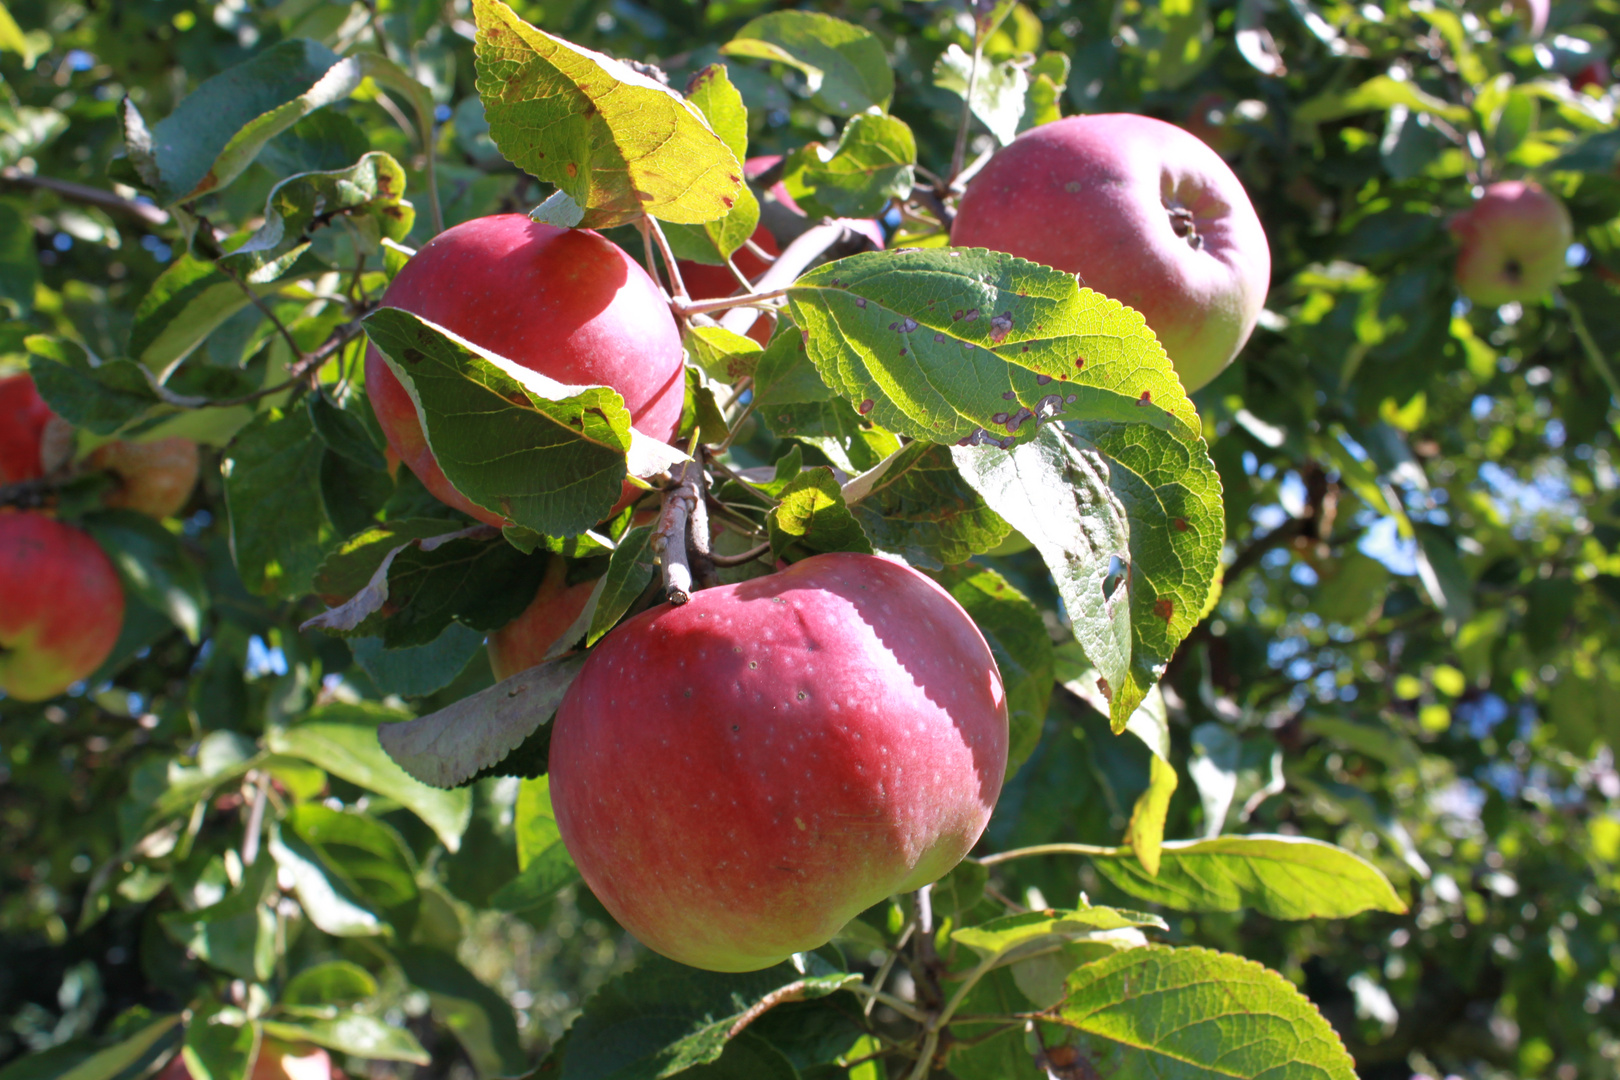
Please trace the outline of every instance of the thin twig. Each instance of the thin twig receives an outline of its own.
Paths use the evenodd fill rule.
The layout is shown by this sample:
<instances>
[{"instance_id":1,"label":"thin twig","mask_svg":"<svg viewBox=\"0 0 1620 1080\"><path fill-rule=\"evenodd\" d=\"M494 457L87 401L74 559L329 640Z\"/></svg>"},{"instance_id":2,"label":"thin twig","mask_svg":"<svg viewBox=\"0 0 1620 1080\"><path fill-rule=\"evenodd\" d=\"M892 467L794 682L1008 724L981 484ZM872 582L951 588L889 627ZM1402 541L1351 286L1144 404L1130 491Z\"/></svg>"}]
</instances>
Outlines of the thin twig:
<instances>
[{"instance_id":1,"label":"thin twig","mask_svg":"<svg viewBox=\"0 0 1620 1080\"><path fill-rule=\"evenodd\" d=\"M715 567L729 568L739 566L756 560L769 552L771 547L768 541L739 554L733 555L710 554L710 559Z\"/></svg>"},{"instance_id":2,"label":"thin twig","mask_svg":"<svg viewBox=\"0 0 1620 1080\"><path fill-rule=\"evenodd\" d=\"M693 589L692 573L687 550L688 525L693 507L701 497L698 478L700 471L693 461L682 465L675 485L663 492L660 518L652 540L654 550L659 558L668 599L674 606L682 606L690 600Z\"/></svg>"},{"instance_id":3,"label":"thin twig","mask_svg":"<svg viewBox=\"0 0 1620 1080\"><path fill-rule=\"evenodd\" d=\"M304 355L290 331L261 296L230 267L222 258L214 265L227 277L247 296L250 301L272 324L289 346L295 362Z\"/></svg>"},{"instance_id":4,"label":"thin twig","mask_svg":"<svg viewBox=\"0 0 1620 1080\"><path fill-rule=\"evenodd\" d=\"M763 249L750 238L744 241L744 247L752 254L764 264L768 266L774 262L777 256L772 255Z\"/></svg>"},{"instance_id":5,"label":"thin twig","mask_svg":"<svg viewBox=\"0 0 1620 1080\"><path fill-rule=\"evenodd\" d=\"M1596 367L1616 400L1620 400L1620 381L1587 327L1583 316L1578 307L1560 289L1559 296L1570 316L1572 329L1594 367Z\"/></svg>"},{"instance_id":6,"label":"thin twig","mask_svg":"<svg viewBox=\"0 0 1620 1080\"><path fill-rule=\"evenodd\" d=\"M983 55L982 44L976 37L975 44L964 103L963 112L953 150L949 178L952 182L961 172L964 166L968 131L971 125L972 115L971 102L976 89L979 70Z\"/></svg>"},{"instance_id":7,"label":"thin twig","mask_svg":"<svg viewBox=\"0 0 1620 1080\"><path fill-rule=\"evenodd\" d=\"M269 794L270 780L268 774L255 771L251 776L255 789L254 799L251 807L241 850L241 856L244 866L252 867L258 855L264 816Z\"/></svg>"},{"instance_id":8,"label":"thin twig","mask_svg":"<svg viewBox=\"0 0 1620 1080\"><path fill-rule=\"evenodd\" d=\"M815 260L850 233L844 225L833 222L811 227L790 243L755 284L756 294L768 294L786 290ZM735 307L720 319L720 326L737 334L746 334L758 317L758 312L750 307Z\"/></svg>"},{"instance_id":9,"label":"thin twig","mask_svg":"<svg viewBox=\"0 0 1620 1080\"><path fill-rule=\"evenodd\" d=\"M853 983L847 988L852 992L866 997L868 1016L872 1006L880 1002L901 1015L918 1023L925 1023L925 1016L912 1005L892 995L872 988L863 983Z\"/></svg>"},{"instance_id":10,"label":"thin twig","mask_svg":"<svg viewBox=\"0 0 1620 1080\"><path fill-rule=\"evenodd\" d=\"M713 454L718 455L724 453L734 441L741 430L742 425L758 405L758 395L754 394L733 421L728 422L729 430L725 439L717 446L713 448Z\"/></svg>"},{"instance_id":11,"label":"thin twig","mask_svg":"<svg viewBox=\"0 0 1620 1080\"><path fill-rule=\"evenodd\" d=\"M899 957L900 950L904 948L915 929L916 923L909 918L894 947L885 958L879 969L873 977L871 985L874 992L881 990ZM863 1015L870 1016L877 999L875 995L869 998L863 1010Z\"/></svg>"},{"instance_id":12,"label":"thin twig","mask_svg":"<svg viewBox=\"0 0 1620 1080\"><path fill-rule=\"evenodd\" d=\"M64 198L136 218L150 228L168 225L171 219L168 212L154 205L124 198L114 193L84 184L25 173L15 166L0 167L0 181L18 186L50 191Z\"/></svg>"},{"instance_id":13,"label":"thin twig","mask_svg":"<svg viewBox=\"0 0 1620 1080\"><path fill-rule=\"evenodd\" d=\"M765 292L749 293L738 296L700 301L675 304L676 315L688 316L744 306L765 306L769 301L785 296L789 290L785 288Z\"/></svg>"},{"instance_id":14,"label":"thin twig","mask_svg":"<svg viewBox=\"0 0 1620 1080\"><path fill-rule=\"evenodd\" d=\"M288 368L288 378L282 382L239 397L227 399L211 399L176 394L154 381L150 384L163 402L181 408L192 409L225 407L252 403L266 397L297 388L311 371L319 368L336 352L350 343L361 334L362 324L358 319L344 325L320 347Z\"/></svg>"},{"instance_id":15,"label":"thin twig","mask_svg":"<svg viewBox=\"0 0 1620 1080\"><path fill-rule=\"evenodd\" d=\"M670 278L674 298L679 302L688 301L688 295L676 259L656 218L644 215L641 219L644 228L650 231L658 246Z\"/></svg>"},{"instance_id":16,"label":"thin twig","mask_svg":"<svg viewBox=\"0 0 1620 1080\"><path fill-rule=\"evenodd\" d=\"M989 866L1020 858L1052 854L1073 854L1102 857L1117 857L1129 852L1129 847L1110 847L1073 843L1055 843L1010 850L981 857L977 861L980 865Z\"/></svg>"}]
</instances>

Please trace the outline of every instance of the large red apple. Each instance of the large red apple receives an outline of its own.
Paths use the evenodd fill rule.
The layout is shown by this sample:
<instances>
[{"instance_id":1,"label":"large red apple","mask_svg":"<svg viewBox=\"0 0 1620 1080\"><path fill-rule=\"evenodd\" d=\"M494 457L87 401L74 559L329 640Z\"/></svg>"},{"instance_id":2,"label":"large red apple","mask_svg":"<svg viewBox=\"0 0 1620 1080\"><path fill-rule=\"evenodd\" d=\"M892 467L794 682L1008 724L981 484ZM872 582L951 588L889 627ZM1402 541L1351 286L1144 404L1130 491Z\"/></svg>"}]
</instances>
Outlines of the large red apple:
<instances>
[{"instance_id":1,"label":"large red apple","mask_svg":"<svg viewBox=\"0 0 1620 1080\"><path fill-rule=\"evenodd\" d=\"M516 619L488 636L486 641L491 667L498 682L543 662L549 650L582 613L594 588L595 580L589 580L571 584L567 583L567 561L553 555L533 601Z\"/></svg>"},{"instance_id":2,"label":"large red apple","mask_svg":"<svg viewBox=\"0 0 1620 1080\"><path fill-rule=\"evenodd\" d=\"M383 305L403 309L440 325L483 348L565 384L610 386L622 395L636 429L658 440L669 441L678 426L685 390L681 338L664 298L646 272L617 246L591 230L567 230L533 222L523 215L498 215L469 221L441 233L411 257L384 294ZM429 448L410 397L373 346L366 354L367 392L390 447L437 498L493 526L505 524L500 516L471 502L448 482Z\"/></svg>"},{"instance_id":3,"label":"large red apple","mask_svg":"<svg viewBox=\"0 0 1620 1080\"><path fill-rule=\"evenodd\" d=\"M42 476L41 444L45 428L54 415L38 393L29 374L18 374L0 379L0 484L16 483Z\"/></svg>"},{"instance_id":4,"label":"large red apple","mask_svg":"<svg viewBox=\"0 0 1620 1080\"><path fill-rule=\"evenodd\" d=\"M125 596L113 565L91 536L43 514L0 510L0 689L13 698L33 702L53 697L96 670L110 653L120 634Z\"/></svg>"},{"instance_id":5,"label":"large red apple","mask_svg":"<svg viewBox=\"0 0 1620 1080\"><path fill-rule=\"evenodd\" d=\"M561 834L587 883L611 913L645 945L686 964L719 971L753 971L822 944L858 912L886 897L938 880L966 854L987 824L1005 772L1008 731L1004 689L994 659L972 620L944 590L909 567L871 556L840 553L814 556L775 574L696 593L687 605L654 607L613 631L594 650L557 712L550 750L551 792Z\"/></svg>"},{"instance_id":6,"label":"large red apple","mask_svg":"<svg viewBox=\"0 0 1620 1080\"><path fill-rule=\"evenodd\" d=\"M1450 219L1449 228L1460 244L1455 276L1461 293L1474 303L1486 307L1538 299L1556 284L1566 267L1565 255L1574 238L1570 216L1561 201L1532 181L1504 181L1490 185L1474 206Z\"/></svg>"},{"instance_id":7,"label":"large red apple","mask_svg":"<svg viewBox=\"0 0 1620 1080\"><path fill-rule=\"evenodd\" d=\"M1204 386L1225 368L1247 340L1264 305L1270 277L1270 255L1265 233L1240 181L1215 151L1189 132L1149 117L1125 114L1071 117L1029 130L996 155L967 188L952 229L952 244L997 250L1078 275L1081 284L1137 309L1158 337L1188 392Z\"/></svg>"},{"instance_id":8,"label":"large red apple","mask_svg":"<svg viewBox=\"0 0 1620 1080\"><path fill-rule=\"evenodd\" d=\"M107 505L135 510L159 519L177 514L189 499L199 473L199 454L197 444L191 440L175 436L145 442L115 441L99 447L88 456L87 463L91 468L108 470L116 478L116 487L104 497Z\"/></svg>"}]
</instances>

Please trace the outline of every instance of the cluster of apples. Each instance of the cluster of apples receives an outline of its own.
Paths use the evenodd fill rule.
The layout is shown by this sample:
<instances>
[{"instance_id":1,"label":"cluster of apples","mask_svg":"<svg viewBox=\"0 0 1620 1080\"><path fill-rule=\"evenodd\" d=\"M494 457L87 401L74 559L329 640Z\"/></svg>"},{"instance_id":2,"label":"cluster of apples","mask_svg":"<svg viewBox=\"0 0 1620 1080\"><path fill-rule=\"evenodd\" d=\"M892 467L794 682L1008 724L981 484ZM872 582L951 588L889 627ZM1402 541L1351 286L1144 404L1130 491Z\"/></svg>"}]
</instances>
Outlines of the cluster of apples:
<instances>
[{"instance_id":1,"label":"cluster of apples","mask_svg":"<svg viewBox=\"0 0 1620 1080\"><path fill-rule=\"evenodd\" d=\"M983 637L956 601L929 578L899 563L850 553L813 556L762 578L700 591L685 606L655 606L612 631L594 650L557 711L550 752L551 792L561 834L587 883L618 920L648 946L685 963L716 970L752 970L821 944L864 906L939 878L971 848L987 823L1005 772L1008 717L1000 674ZM1141 115L1073 117L1026 132L991 160L967 188L950 231L953 244L995 249L1076 274L1082 283L1143 313L1188 391L1204 386L1228 365L1252 333L1269 288L1270 254L1264 230L1240 182L1218 153L1187 131ZM589 230L563 230L508 214L459 224L424 246L396 277L382 302L420 315L487 349L564 383L610 385L622 395L638 431L666 442L676 434L684 389L681 337L660 287L625 251ZM1497 185L1454 225L1464 242L1458 274L1465 291L1490 304L1540 294L1556 277L1570 233L1563 208L1533 184ZM568 582L566 562L555 558L528 610L488 641L496 677L515 679L546 656L586 607L593 582ZM455 492L432 456L410 397L374 348L366 357L369 395L392 450L439 498L492 525L502 519ZM695 299L718 298L745 290L729 269L681 263L682 277ZM758 276L778 250L778 238L762 225L735 262L746 277ZM780 188L764 193L767 211L798 213ZM746 163L751 178L775 164L769 157Z\"/></svg>"},{"instance_id":2,"label":"cluster of apples","mask_svg":"<svg viewBox=\"0 0 1620 1080\"><path fill-rule=\"evenodd\" d=\"M122 627L125 596L116 571L104 551L87 533L41 510L0 506L0 691L17 700L47 700L94 672L111 653ZM75 467L106 472L113 484L104 496L105 505L165 518L179 511L189 498L198 474L198 449L191 440L175 437L137 443L118 439L94 449L77 467L73 462L74 441L71 427L53 414L26 373L0 379L0 488L65 473Z\"/></svg>"}]
</instances>

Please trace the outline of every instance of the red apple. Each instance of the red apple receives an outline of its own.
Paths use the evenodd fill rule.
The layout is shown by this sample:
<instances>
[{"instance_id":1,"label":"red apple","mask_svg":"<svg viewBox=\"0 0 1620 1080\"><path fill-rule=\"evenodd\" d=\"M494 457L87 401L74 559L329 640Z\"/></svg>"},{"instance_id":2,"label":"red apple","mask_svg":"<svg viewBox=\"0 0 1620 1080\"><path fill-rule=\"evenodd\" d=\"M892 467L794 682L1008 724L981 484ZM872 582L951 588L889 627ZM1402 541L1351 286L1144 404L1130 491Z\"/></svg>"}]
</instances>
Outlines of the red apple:
<instances>
[{"instance_id":1,"label":"red apple","mask_svg":"<svg viewBox=\"0 0 1620 1080\"><path fill-rule=\"evenodd\" d=\"M1532 181L1504 181L1490 185L1474 206L1450 219L1449 228L1460 244L1455 276L1461 293L1475 304L1494 308L1508 303L1536 300L1548 292L1566 269L1565 255L1574 238L1570 216L1561 201Z\"/></svg>"},{"instance_id":2,"label":"red apple","mask_svg":"<svg viewBox=\"0 0 1620 1080\"><path fill-rule=\"evenodd\" d=\"M465 222L430 240L400 271L384 295L383 304L405 310L440 325L483 348L565 384L610 386L622 395L637 430L659 440L669 441L678 426L685 390L681 337L659 288L624 250L592 231L561 229L530 221L525 215L498 215ZM373 346L366 354L367 393L391 448L437 498L495 527L505 523L498 515L471 502L450 484L429 449L411 398ZM627 499L638 490L626 483Z\"/></svg>"},{"instance_id":3,"label":"red apple","mask_svg":"<svg viewBox=\"0 0 1620 1080\"><path fill-rule=\"evenodd\" d=\"M1226 367L1248 339L1264 303L1270 278L1270 255L1265 233L1240 181L1215 151L1187 131L1149 117L1123 114L1070 117L1026 131L999 153L968 186L952 229L952 244L1002 251L1079 276L1080 283L1138 310L1158 337L1188 392L1204 386Z\"/></svg>"},{"instance_id":4,"label":"red apple","mask_svg":"<svg viewBox=\"0 0 1620 1080\"><path fill-rule=\"evenodd\" d=\"M50 699L96 670L110 653L121 632L125 596L112 562L89 535L43 514L0 510L0 690L21 701Z\"/></svg>"},{"instance_id":5,"label":"red apple","mask_svg":"<svg viewBox=\"0 0 1620 1080\"><path fill-rule=\"evenodd\" d=\"M553 555L533 601L517 618L488 637L487 646L491 666L498 682L542 662L550 649L579 616L586 606L595 584L592 580L567 584L567 560Z\"/></svg>"},{"instance_id":6,"label":"red apple","mask_svg":"<svg viewBox=\"0 0 1620 1080\"><path fill-rule=\"evenodd\" d=\"M550 749L551 793L560 831L586 882L615 918L648 947L686 964L718 971L753 971L822 944L855 914L884 898L938 880L968 852L987 823L1005 772L1008 733L1005 694L996 663L973 621L942 588L907 566L871 556L840 553L814 556L775 574L699 592L683 607L655 607L614 630L593 651L557 712Z\"/></svg>"},{"instance_id":7,"label":"red apple","mask_svg":"<svg viewBox=\"0 0 1620 1080\"><path fill-rule=\"evenodd\" d=\"M344 1074L334 1064L327 1049L301 1044L287 1044L275 1039L263 1038L255 1061L250 1080L344 1080ZM177 1053L157 1076L155 1080L193 1080L193 1075L185 1062L183 1054Z\"/></svg>"},{"instance_id":8,"label":"red apple","mask_svg":"<svg viewBox=\"0 0 1620 1080\"><path fill-rule=\"evenodd\" d=\"M182 437L168 437L146 442L114 441L98 448L87 457L88 467L107 470L115 476L118 485L104 498L107 506L127 508L161 519L178 513L189 499L198 477L199 457L197 443Z\"/></svg>"},{"instance_id":9,"label":"red apple","mask_svg":"<svg viewBox=\"0 0 1620 1080\"><path fill-rule=\"evenodd\" d=\"M41 444L45 429L54 414L38 394L31 376L27 374L16 374L0 380L0 484L9 484L40 477L44 471L41 456Z\"/></svg>"}]
</instances>

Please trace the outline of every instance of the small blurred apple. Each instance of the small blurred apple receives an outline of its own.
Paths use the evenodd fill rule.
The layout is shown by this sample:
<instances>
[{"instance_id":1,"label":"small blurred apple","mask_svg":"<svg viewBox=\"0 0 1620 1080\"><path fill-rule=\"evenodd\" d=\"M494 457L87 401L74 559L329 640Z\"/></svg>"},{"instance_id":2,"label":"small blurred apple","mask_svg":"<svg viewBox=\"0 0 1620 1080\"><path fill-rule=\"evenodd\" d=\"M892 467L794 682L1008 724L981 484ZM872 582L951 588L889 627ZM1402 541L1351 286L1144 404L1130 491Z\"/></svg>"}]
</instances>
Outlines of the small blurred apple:
<instances>
[{"instance_id":1,"label":"small blurred apple","mask_svg":"<svg viewBox=\"0 0 1620 1080\"><path fill-rule=\"evenodd\" d=\"M1574 239L1570 214L1558 198L1530 181L1504 181L1490 185L1474 206L1450 219L1449 228L1460 244L1455 276L1459 289L1472 303L1492 308L1513 302L1533 301L1545 295L1557 282L1566 268L1566 253Z\"/></svg>"}]
</instances>

